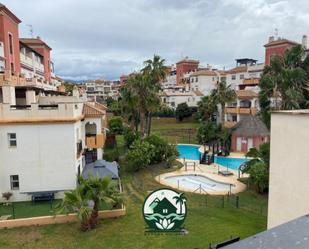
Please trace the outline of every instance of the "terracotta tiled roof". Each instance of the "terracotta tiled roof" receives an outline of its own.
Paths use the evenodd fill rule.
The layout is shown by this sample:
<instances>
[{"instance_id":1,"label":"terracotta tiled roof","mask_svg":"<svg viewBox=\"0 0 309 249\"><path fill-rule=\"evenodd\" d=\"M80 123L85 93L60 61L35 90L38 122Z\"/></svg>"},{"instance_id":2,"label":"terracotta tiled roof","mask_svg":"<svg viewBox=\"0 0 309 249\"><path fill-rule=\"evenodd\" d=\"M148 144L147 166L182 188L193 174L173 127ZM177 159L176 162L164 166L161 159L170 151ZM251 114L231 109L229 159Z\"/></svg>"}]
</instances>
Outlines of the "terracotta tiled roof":
<instances>
[{"instance_id":1,"label":"terracotta tiled roof","mask_svg":"<svg viewBox=\"0 0 309 249\"><path fill-rule=\"evenodd\" d=\"M106 111L107 109L108 108L104 105L97 102L95 102L95 107L101 110Z\"/></svg>"},{"instance_id":2,"label":"terracotta tiled roof","mask_svg":"<svg viewBox=\"0 0 309 249\"><path fill-rule=\"evenodd\" d=\"M101 117L105 115L105 114L104 110L100 109L97 104L101 105L100 104L96 102L92 103L94 102L90 103L85 103L83 107L83 113L85 116L86 117Z\"/></svg>"},{"instance_id":3,"label":"terracotta tiled roof","mask_svg":"<svg viewBox=\"0 0 309 249\"><path fill-rule=\"evenodd\" d=\"M217 76L216 72L215 72L211 70L199 70L201 71L197 71L191 74L190 76Z\"/></svg>"},{"instance_id":4,"label":"terracotta tiled roof","mask_svg":"<svg viewBox=\"0 0 309 249\"><path fill-rule=\"evenodd\" d=\"M236 92L237 96L239 99L254 98L258 97L258 93L255 92L251 90L239 90L237 91Z\"/></svg>"},{"instance_id":5,"label":"terracotta tiled roof","mask_svg":"<svg viewBox=\"0 0 309 249\"><path fill-rule=\"evenodd\" d=\"M248 116L244 116L241 121L236 124L233 128L232 134L246 136L268 136L269 134L268 128L266 126L261 120L259 117L251 115L246 115Z\"/></svg>"},{"instance_id":6,"label":"terracotta tiled roof","mask_svg":"<svg viewBox=\"0 0 309 249\"><path fill-rule=\"evenodd\" d=\"M268 47L277 45L286 44L294 45L298 45L300 43L297 43L297 42L286 39L277 39L279 40L275 40L264 45L264 47Z\"/></svg>"},{"instance_id":7,"label":"terracotta tiled roof","mask_svg":"<svg viewBox=\"0 0 309 249\"><path fill-rule=\"evenodd\" d=\"M248 70L246 66L240 66L242 67L238 67L228 70L227 73L235 74L236 73L247 72L247 70Z\"/></svg>"}]
</instances>

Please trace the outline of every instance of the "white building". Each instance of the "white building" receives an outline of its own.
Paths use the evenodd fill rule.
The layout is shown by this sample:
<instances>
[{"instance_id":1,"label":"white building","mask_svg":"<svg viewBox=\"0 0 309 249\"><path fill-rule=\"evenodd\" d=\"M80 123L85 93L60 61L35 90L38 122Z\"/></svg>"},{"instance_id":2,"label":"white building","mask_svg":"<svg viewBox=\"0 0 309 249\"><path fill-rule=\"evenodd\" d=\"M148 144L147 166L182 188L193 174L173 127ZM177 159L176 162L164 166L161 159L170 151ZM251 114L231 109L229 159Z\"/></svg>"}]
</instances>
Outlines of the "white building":
<instances>
[{"instance_id":1,"label":"white building","mask_svg":"<svg viewBox=\"0 0 309 249\"><path fill-rule=\"evenodd\" d=\"M184 92L176 91L164 91L159 94L159 95L161 99L162 103L166 104L167 106L171 108L176 109L179 104L183 103L187 103L189 107L197 107L198 102L200 101L203 96L203 94L199 91L182 91Z\"/></svg>"},{"instance_id":2,"label":"white building","mask_svg":"<svg viewBox=\"0 0 309 249\"><path fill-rule=\"evenodd\" d=\"M89 82L85 83L87 98L90 101L94 101L103 102L105 101L107 97L111 97L116 100L118 99L119 95L120 82L118 81L97 80Z\"/></svg>"},{"instance_id":3,"label":"white building","mask_svg":"<svg viewBox=\"0 0 309 249\"><path fill-rule=\"evenodd\" d=\"M76 176L82 172L86 160L102 159L102 150L105 140L106 114L106 108L98 103L84 103L79 101L73 97L41 97L37 103L33 103L29 106L10 106L10 104L0 104L0 193L7 192L13 192L12 201L18 201L29 200L31 197L31 193L40 192L54 192L57 198L62 196L63 191L76 188Z\"/></svg>"}]
</instances>

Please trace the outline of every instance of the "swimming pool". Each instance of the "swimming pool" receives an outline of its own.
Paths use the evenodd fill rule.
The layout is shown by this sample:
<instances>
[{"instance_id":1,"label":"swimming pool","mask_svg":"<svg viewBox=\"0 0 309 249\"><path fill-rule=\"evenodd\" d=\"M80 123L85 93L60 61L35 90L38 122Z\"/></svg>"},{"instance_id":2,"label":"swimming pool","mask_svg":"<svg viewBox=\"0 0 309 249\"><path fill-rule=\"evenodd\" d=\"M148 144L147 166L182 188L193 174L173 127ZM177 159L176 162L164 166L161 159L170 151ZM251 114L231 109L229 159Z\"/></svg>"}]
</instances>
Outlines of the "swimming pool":
<instances>
[{"instance_id":1,"label":"swimming pool","mask_svg":"<svg viewBox=\"0 0 309 249\"><path fill-rule=\"evenodd\" d=\"M230 189L230 184L215 181L205 176L201 175L181 175L177 176L170 176L165 178L166 182L173 185L180 189L183 188L187 190L195 191L199 192L199 189L202 188L201 192L214 191L229 191Z\"/></svg>"},{"instance_id":2,"label":"swimming pool","mask_svg":"<svg viewBox=\"0 0 309 249\"><path fill-rule=\"evenodd\" d=\"M177 145L177 149L179 153L179 159L185 159L183 158L190 160L200 160L200 155L201 153L199 151L200 146L198 145L185 145L179 144L181 145Z\"/></svg>"},{"instance_id":3,"label":"swimming pool","mask_svg":"<svg viewBox=\"0 0 309 249\"><path fill-rule=\"evenodd\" d=\"M196 160L200 160L201 153L199 151L200 146L198 145L184 145L180 144L176 146L179 153L179 159ZM238 170L239 166L245 162L249 160L245 158L235 158L227 157L215 156L214 161L216 163L222 166L227 167L231 169Z\"/></svg>"},{"instance_id":4,"label":"swimming pool","mask_svg":"<svg viewBox=\"0 0 309 249\"><path fill-rule=\"evenodd\" d=\"M238 170L239 166L244 163L248 161L248 159L244 158L238 158L224 157L216 156L214 160L214 162L220 165L227 167L231 169Z\"/></svg>"}]
</instances>

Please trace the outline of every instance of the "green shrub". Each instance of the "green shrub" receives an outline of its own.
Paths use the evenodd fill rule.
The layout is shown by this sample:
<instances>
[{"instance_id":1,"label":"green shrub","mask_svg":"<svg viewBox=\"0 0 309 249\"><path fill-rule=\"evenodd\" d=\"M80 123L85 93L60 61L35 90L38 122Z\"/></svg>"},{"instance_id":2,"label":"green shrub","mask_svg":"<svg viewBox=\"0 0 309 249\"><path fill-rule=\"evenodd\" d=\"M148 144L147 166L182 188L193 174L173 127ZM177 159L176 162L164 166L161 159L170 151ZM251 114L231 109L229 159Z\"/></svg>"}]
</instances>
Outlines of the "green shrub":
<instances>
[{"instance_id":1,"label":"green shrub","mask_svg":"<svg viewBox=\"0 0 309 249\"><path fill-rule=\"evenodd\" d=\"M153 135L148 136L145 140L145 142L147 142L151 145L153 146L153 151L151 159L151 164L162 162L165 158L168 145L167 141L165 140L161 137L153 134Z\"/></svg>"},{"instance_id":2,"label":"green shrub","mask_svg":"<svg viewBox=\"0 0 309 249\"><path fill-rule=\"evenodd\" d=\"M192 111L187 104L188 103L179 103L177 107L175 113L176 118L178 121L182 121L184 118L192 116Z\"/></svg>"},{"instance_id":3,"label":"green shrub","mask_svg":"<svg viewBox=\"0 0 309 249\"><path fill-rule=\"evenodd\" d=\"M128 127L124 127L124 143L127 148L131 148L130 147L134 142L135 141L141 138L141 136L139 132L136 132L131 129Z\"/></svg>"},{"instance_id":4,"label":"green shrub","mask_svg":"<svg viewBox=\"0 0 309 249\"><path fill-rule=\"evenodd\" d=\"M123 133L123 128L124 130L123 123L123 122L121 118L119 117L115 117L110 119L109 119L108 123L109 131L111 134L120 135Z\"/></svg>"},{"instance_id":5,"label":"green shrub","mask_svg":"<svg viewBox=\"0 0 309 249\"><path fill-rule=\"evenodd\" d=\"M135 141L134 141L130 148L125 157L126 166L128 171L137 171L142 168L144 168L150 165L153 151L153 146L151 145L147 142L143 142L143 141L139 139Z\"/></svg>"},{"instance_id":6,"label":"green shrub","mask_svg":"<svg viewBox=\"0 0 309 249\"><path fill-rule=\"evenodd\" d=\"M104 156L103 154L104 160L109 161L118 161L119 159L119 153L117 148L112 148L114 149L108 149L104 151Z\"/></svg>"}]
</instances>

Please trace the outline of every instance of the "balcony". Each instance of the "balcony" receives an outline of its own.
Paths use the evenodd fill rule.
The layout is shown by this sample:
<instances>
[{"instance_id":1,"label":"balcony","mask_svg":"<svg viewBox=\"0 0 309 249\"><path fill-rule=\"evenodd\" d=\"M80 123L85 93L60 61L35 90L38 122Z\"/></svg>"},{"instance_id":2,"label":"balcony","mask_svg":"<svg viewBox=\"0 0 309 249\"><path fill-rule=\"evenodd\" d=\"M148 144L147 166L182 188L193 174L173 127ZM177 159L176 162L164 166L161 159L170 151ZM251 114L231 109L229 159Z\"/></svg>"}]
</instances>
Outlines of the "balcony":
<instances>
[{"instance_id":1,"label":"balcony","mask_svg":"<svg viewBox=\"0 0 309 249\"><path fill-rule=\"evenodd\" d=\"M238 108L236 107L226 107L225 109L225 113L236 114L238 114Z\"/></svg>"},{"instance_id":2,"label":"balcony","mask_svg":"<svg viewBox=\"0 0 309 249\"><path fill-rule=\"evenodd\" d=\"M250 114L251 112L251 108L241 107L238 108L238 113L241 114Z\"/></svg>"},{"instance_id":3,"label":"balcony","mask_svg":"<svg viewBox=\"0 0 309 249\"><path fill-rule=\"evenodd\" d=\"M26 80L23 76L19 76L13 75L12 74L10 70L5 70L4 73L0 73L0 86L21 86L25 85L26 81Z\"/></svg>"},{"instance_id":4,"label":"balcony","mask_svg":"<svg viewBox=\"0 0 309 249\"><path fill-rule=\"evenodd\" d=\"M105 135L103 134L98 134L94 135L86 135L86 147L89 148L93 149L96 148L103 148L105 143Z\"/></svg>"},{"instance_id":5,"label":"balcony","mask_svg":"<svg viewBox=\"0 0 309 249\"><path fill-rule=\"evenodd\" d=\"M261 79L258 78L248 78L250 79L245 79L243 80L243 84L248 85L255 85L259 84L259 80Z\"/></svg>"},{"instance_id":6,"label":"balcony","mask_svg":"<svg viewBox=\"0 0 309 249\"><path fill-rule=\"evenodd\" d=\"M258 111L257 108L243 107L226 107L225 109L225 113L230 114L237 114L248 115L252 114L250 115L255 115L257 112Z\"/></svg>"}]
</instances>

